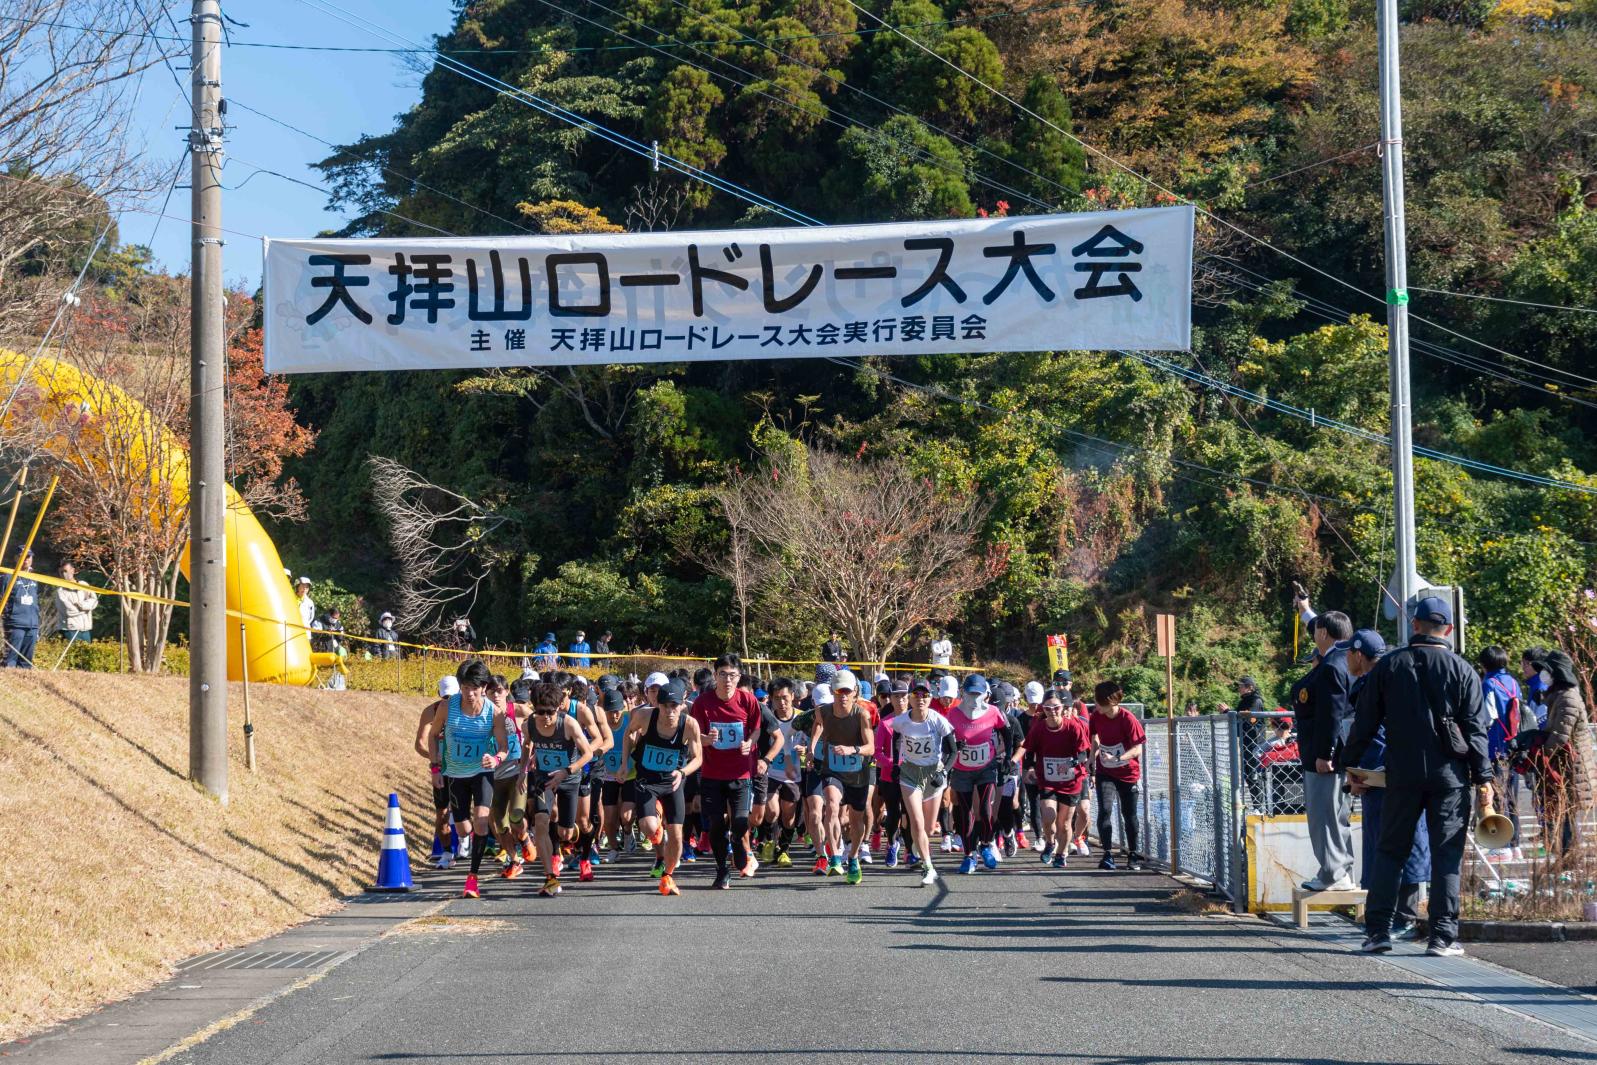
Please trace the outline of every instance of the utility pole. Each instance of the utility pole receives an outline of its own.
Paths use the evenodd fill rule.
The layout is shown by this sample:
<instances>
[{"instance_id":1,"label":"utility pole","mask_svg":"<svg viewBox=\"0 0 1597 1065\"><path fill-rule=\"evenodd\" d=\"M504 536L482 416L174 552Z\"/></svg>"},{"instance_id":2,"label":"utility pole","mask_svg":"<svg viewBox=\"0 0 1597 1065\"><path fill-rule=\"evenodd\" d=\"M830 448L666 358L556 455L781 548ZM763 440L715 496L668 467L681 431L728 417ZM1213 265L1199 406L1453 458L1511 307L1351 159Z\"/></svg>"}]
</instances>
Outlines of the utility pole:
<instances>
[{"instance_id":1,"label":"utility pole","mask_svg":"<svg viewBox=\"0 0 1597 1065\"><path fill-rule=\"evenodd\" d=\"M219 0L192 0L192 119L189 141L192 179L190 522L190 778L225 804L228 798L226 569L225 546L224 390L225 357L221 223L222 104L220 87L222 26Z\"/></svg>"},{"instance_id":2,"label":"utility pole","mask_svg":"<svg viewBox=\"0 0 1597 1065\"><path fill-rule=\"evenodd\" d=\"M1387 614L1397 618L1399 642L1408 642L1412 601L1422 583L1417 567L1408 326L1402 125L1399 71L1399 29L1397 0L1377 0L1381 144L1382 151L1387 317L1390 385L1391 457L1394 485L1395 569L1388 588L1391 598L1387 604Z\"/></svg>"}]
</instances>

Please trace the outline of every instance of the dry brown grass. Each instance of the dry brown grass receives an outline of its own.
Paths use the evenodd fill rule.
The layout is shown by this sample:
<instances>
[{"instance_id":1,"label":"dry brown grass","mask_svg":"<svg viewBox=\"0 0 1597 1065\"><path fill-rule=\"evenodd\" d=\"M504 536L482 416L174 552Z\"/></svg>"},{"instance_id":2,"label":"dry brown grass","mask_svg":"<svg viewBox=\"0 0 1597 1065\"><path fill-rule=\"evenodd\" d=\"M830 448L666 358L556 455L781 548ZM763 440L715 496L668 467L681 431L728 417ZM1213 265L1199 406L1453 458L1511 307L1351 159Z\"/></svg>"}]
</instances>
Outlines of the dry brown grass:
<instances>
[{"instance_id":1,"label":"dry brown grass","mask_svg":"<svg viewBox=\"0 0 1597 1065\"><path fill-rule=\"evenodd\" d=\"M180 678L7 671L0 675L0 808L11 813L0 846L0 988L0 1043L157 983L185 956L241 945L337 907L341 897L368 886L375 873L387 794L398 790L415 861L428 841L431 807L424 766L410 747L422 702L415 696L251 686L260 772L252 777L243 765L242 696L235 684L230 702L231 802L224 808L187 782L187 680Z\"/></svg>"}]
</instances>

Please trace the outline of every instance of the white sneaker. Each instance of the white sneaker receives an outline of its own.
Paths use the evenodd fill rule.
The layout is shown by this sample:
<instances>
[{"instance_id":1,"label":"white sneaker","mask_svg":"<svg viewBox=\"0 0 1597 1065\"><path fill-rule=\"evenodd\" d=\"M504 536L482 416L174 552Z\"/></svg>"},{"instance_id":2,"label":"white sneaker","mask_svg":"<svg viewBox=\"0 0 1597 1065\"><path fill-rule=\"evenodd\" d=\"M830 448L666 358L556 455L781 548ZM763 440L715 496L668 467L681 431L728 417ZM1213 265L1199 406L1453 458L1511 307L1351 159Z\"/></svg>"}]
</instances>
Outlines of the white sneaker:
<instances>
[{"instance_id":1,"label":"white sneaker","mask_svg":"<svg viewBox=\"0 0 1597 1065\"><path fill-rule=\"evenodd\" d=\"M1357 883L1350 878L1344 876L1322 890L1335 892L1350 891L1355 891L1359 889Z\"/></svg>"},{"instance_id":2,"label":"white sneaker","mask_svg":"<svg viewBox=\"0 0 1597 1065\"><path fill-rule=\"evenodd\" d=\"M860 863L866 865L873 864L872 853L868 847L861 847L858 852L857 856Z\"/></svg>"},{"instance_id":3,"label":"white sneaker","mask_svg":"<svg viewBox=\"0 0 1597 1065\"><path fill-rule=\"evenodd\" d=\"M943 853L951 853L954 849L951 837L944 836L941 841L940 848Z\"/></svg>"},{"instance_id":4,"label":"white sneaker","mask_svg":"<svg viewBox=\"0 0 1597 1065\"><path fill-rule=\"evenodd\" d=\"M1041 838L1036 838L1032 844L1032 850L1040 853L1044 851L1045 847Z\"/></svg>"},{"instance_id":5,"label":"white sneaker","mask_svg":"<svg viewBox=\"0 0 1597 1065\"><path fill-rule=\"evenodd\" d=\"M1079 855L1090 855L1090 850L1084 839L1075 845L1075 853Z\"/></svg>"},{"instance_id":6,"label":"white sneaker","mask_svg":"<svg viewBox=\"0 0 1597 1065\"><path fill-rule=\"evenodd\" d=\"M448 870L453 866L454 857L446 851L445 853L439 856L435 867L442 870Z\"/></svg>"},{"instance_id":7,"label":"white sneaker","mask_svg":"<svg viewBox=\"0 0 1597 1065\"><path fill-rule=\"evenodd\" d=\"M921 886L929 886L935 883L938 878L938 875L934 867L928 865L920 881Z\"/></svg>"}]
</instances>

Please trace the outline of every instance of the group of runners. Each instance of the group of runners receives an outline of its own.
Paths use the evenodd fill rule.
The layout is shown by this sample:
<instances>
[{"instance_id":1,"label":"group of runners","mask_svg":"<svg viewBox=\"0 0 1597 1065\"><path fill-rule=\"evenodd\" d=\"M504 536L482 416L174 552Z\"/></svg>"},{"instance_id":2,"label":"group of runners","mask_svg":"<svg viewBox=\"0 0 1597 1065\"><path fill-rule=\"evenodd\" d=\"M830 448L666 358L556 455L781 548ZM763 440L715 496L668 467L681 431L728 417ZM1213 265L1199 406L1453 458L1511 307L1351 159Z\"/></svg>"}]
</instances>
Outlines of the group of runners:
<instances>
[{"instance_id":1,"label":"group of runners","mask_svg":"<svg viewBox=\"0 0 1597 1065\"><path fill-rule=\"evenodd\" d=\"M439 681L439 698L421 711L415 750L430 763L435 807L434 850L439 866L470 861L463 894L480 898L482 862L493 856L507 880L540 861L545 875L540 896L558 896L569 873L586 883L623 854L651 850L659 894L679 895L678 867L713 857L715 890L754 876L763 865L791 868L798 852L816 875L858 885L878 854L887 869L914 869L924 886L937 881L936 852L958 855L962 874L992 869L1026 851L1053 868L1064 868L1068 855L1088 856L1088 809L1096 800L1100 869L1116 869L1115 821L1123 827L1124 867L1140 868L1136 817L1144 731L1112 680L1096 685L1090 706L1076 696L1067 670L1020 688L974 674L878 675L868 682L849 669L822 662L812 683L777 676L762 686L728 653L707 669L590 680L571 672L526 670L512 682L473 658Z\"/></svg>"}]
</instances>

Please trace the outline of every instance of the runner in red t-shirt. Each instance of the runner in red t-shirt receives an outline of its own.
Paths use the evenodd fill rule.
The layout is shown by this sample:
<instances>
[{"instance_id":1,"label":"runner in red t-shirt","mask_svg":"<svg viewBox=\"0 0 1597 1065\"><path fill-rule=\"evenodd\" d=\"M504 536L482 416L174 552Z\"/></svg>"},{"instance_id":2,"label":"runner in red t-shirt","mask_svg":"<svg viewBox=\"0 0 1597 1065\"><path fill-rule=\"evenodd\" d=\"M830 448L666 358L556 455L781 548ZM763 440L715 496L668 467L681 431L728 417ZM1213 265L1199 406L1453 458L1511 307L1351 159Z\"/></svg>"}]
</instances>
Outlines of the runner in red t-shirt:
<instances>
[{"instance_id":1,"label":"runner in red t-shirt","mask_svg":"<svg viewBox=\"0 0 1597 1065\"><path fill-rule=\"evenodd\" d=\"M700 810L717 864L717 875L712 887L725 890L730 887L729 830L731 857L741 875L752 878L759 864L746 847L752 803L752 776L757 759L771 760L781 745L780 733L768 740L769 749L760 751L762 711L754 693L738 688L742 660L729 652L716 660L713 673L714 686L700 694L693 704L691 714L703 736L703 758L699 786Z\"/></svg>"},{"instance_id":2,"label":"runner in red t-shirt","mask_svg":"<svg viewBox=\"0 0 1597 1065\"><path fill-rule=\"evenodd\" d=\"M1034 768L1039 795L1039 830L1044 847L1040 859L1045 864L1052 863L1054 868L1063 868L1070 849L1071 816L1080 801L1087 774L1086 764L1092 744L1086 721L1078 717L1066 717L1064 704L1057 691L1048 691L1043 698L1038 719L1032 723L1023 745ZM1063 818L1058 815L1064 807Z\"/></svg>"},{"instance_id":3,"label":"runner in red t-shirt","mask_svg":"<svg viewBox=\"0 0 1597 1065\"><path fill-rule=\"evenodd\" d=\"M1139 869L1144 861L1138 849L1138 812L1140 800L1140 761L1146 734L1139 720L1120 706L1123 691L1115 681L1103 681L1094 688L1095 704L1089 720L1097 773L1098 831L1104 855L1099 864L1100 869L1116 869L1113 854L1113 817L1110 802L1118 799L1127 848L1127 869Z\"/></svg>"}]
</instances>

